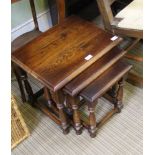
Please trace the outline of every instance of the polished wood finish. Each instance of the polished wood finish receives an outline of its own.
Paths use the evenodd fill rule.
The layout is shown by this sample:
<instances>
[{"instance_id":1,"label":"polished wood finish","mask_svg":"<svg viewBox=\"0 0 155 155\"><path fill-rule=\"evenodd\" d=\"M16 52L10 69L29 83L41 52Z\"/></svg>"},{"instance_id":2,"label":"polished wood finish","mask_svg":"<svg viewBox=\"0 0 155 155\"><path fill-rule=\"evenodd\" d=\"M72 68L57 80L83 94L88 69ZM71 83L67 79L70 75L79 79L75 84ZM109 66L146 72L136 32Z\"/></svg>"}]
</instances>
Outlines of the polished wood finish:
<instances>
[{"instance_id":1,"label":"polished wood finish","mask_svg":"<svg viewBox=\"0 0 155 155\"><path fill-rule=\"evenodd\" d=\"M35 27L34 29L39 31L39 27L37 17L36 11L35 7L34 0L29 0L32 13L34 23Z\"/></svg>"},{"instance_id":2,"label":"polished wood finish","mask_svg":"<svg viewBox=\"0 0 155 155\"><path fill-rule=\"evenodd\" d=\"M79 98L80 97L73 97L68 95L68 101L71 105L73 110L73 117L74 127L77 135L80 135L82 132L82 126L80 116L79 109L78 111L80 101Z\"/></svg>"},{"instance_id":3,"label":"polished wood finish","mask_svg":"<svg viewBox=\"0 0 155 155\"><path fill-rule=\"evenodd\" d=\"M107 52L123 40L119 38L114 41L111 40L112 35L105 32L99 28L98 28L93 24L83 20L78 17L72 16L67 19L60 25L58 25L47 31L29 43L25 46L16 51L12 55L12 60L22 68L42 82L45 86L49 87L51 91L56 91L61 88L67 83L100 58ZM86 55L87 56L91 54L93 57L89 61L85 60Z\"/></svg>"},{"instance_id":4,"label":"polished wood finish","mask_svg":"<svg viewBox=\"0 0 155 155\"><path fill-rule=\"evenodd\" d=\"M126 51L121 51L119 48L115 47L101 58L84 71L81 74L75 78L65 86L64 91L68 93L69 95L74 96L76 95L84 88L94 80L107 69L111 66L126 54Z\"/></svg>"},{"instance_id":5,"label":"polished wood finish","mask_svg":"<svg viewBox=\"0 0 155 155\"><path fill-rule=\"evenodd\" d=\"M22 47L31 41L35 38L39 36L42 32L38 30L35 30L25 33L22 35L18 37L14 40L12 41L11 46L11 51L13 52Z\"/></svg>"},{"instance_id":6,"label":"polished wood finish","mask_svg":"<svg viewBox=\"0 0 155 155\"><path fill-rule=\"evenodd\" d=\"M52 102L52 97L50 91L47 87L44 87L44 95L47 101L47 104L49 108L51 108L53 103Z\"/></svg>"},{"instance_id":7,"label":"polished wood finish","mask_svg":"<svg viewBox=\"0 0 155 155\"><path fill-rule=\"evenodd\" d=\"M88 131L89 131L91 137L94 138L96 135L96 129L97 131L96 124L96 120L95 111L95 107L97 103L97 101L93 102L96 104L88 103L86 104L88 104L89 118L89 127Z\"/></svg>"},{"instance_id":8,"label":"polished wood finish","mask_svg":"<svg viewBox=\"0 0 155 155\"><path fill-rule=\"evenodd\" d=\"M119 112L121 112L121 110L123 106L122 102L123 96L123 85L125 77L126 74L128 73L132 66L120 60L121 61L119 61L108 69L95 80L83 90L80 94L86 101L88 106L89 114L89 126L88 130L90 134L90 135L93 139L96 135L97 128L101 127L106 121L116 113ZM114 105L114 109L113 109L109 112L108 112L106 116L102 118L100 122L96 122L95 113L95 109L97 102L98 98L102 96L112 87L113 89L113 95L114 101L113 99ZM87 123L86 123L83 125L87 127Z\"/></svg>"},{"instance_id":9,"label":"polished wood finish","mask_svg":"<svg viewBox=\"0 0 155 155\"><path fill-rule=\"evenodd\" d=\"M40 32L39 29L37 19L36 12L34 4L34 1L33 0L29 0L31 8L33 18L35 27L34 30L33 30L29 32L25 33L22 35L18 37L14 40L12 41L11 46L11 52L13 52L18 49L19 49L35 38L39 36L41 34L41 30ZM25 88L27 89L26 91L28 92L28 88L30 90L31 89L28 80L24 81L22 80L23 78L23 74L22 74L23 72L21 68L13 63L12 64L12 69L14 72L20 89L22 100L24 103L26 100L25 93L23 83L24 82L26 86ZM30 97L30 93L31 94L33 94L31 90L31 93L29 92L29 98L31 98L33 97ZM11 1L12 3L17 1Z\"/></svg>"},{"instance_id":10,"label":"polished wood finish","mask_svg":"<svg viewBox=\"0 0 155 155\"><path fill-rule=\"evenodd\" d=\"M124 82L124 78L121 78L118 82L118 88L116 98L115 108L117 108L118 112L121 112L121 110L123 107L123 102L122 104L123 96L123 88Z\"/></svg>"},{"instance_id":11,"label":"polished wood finish","mask_svg":"<svg viewBox=\"0 0 155 155\"><path fill-rule=\"evenodd\" d=\"M104 23L104 28L109 31L111 32L112 28L111 25L113 21L113 17L114 19L112 11L110 7L111 4L110 4L108 0L103 1L105 0L97 0L97 2L99 9L100 12Z\"/></svg>"},{"instance_id":12,"label":"polished wood finish","mask_svg":"<svg viewBox=\"0 0 155 155\"><path fill-rule=\"evenodd\" d=\"M58 10L57 8L58 12L58 23L64 22L63 21L65 18L65 0L56 0L57 6Z\"/></svg>"},{"instance_id":13,"label":"polished wood finish","mask_svg":"<svg viewBox=\"0 0 155 155\"><path fill-rule=\"evenodd\" d=\"M60 90L56 92L55 93L55 98L57 107L59 110L59 118L61 121L61 126L64 134L68 134L69 132L69 124L66 114L64 110L64 99L65 97L62 91Z\"/></svg>"},{"instance_id":14,"label":"polished wood finish","mask_svg":"<svg viewBox=\"0 0 155 155\"><path fill-rule=\"evenodd\" d=\"M107 90L108 89L112 86L125 74L130 70L132 66L122 61L120 61L118 62L114 65L111 67L97 78L97 79L85 88L80 94L80 96L84 97L84 98L90 102L96 101L95 100L103 95Z\"/></svg>"},{"instance_id":15,"label":"polished wood finish","mask_svg":"<svg viewBox=\"0 0 155 155\"><path fill-rule=\"evenodd\" d=\"M120 37L114 41L110 40L113 36L113 35L103 31L91 23L85 21L77 17L73 16L68 18L64 20L65 15L63 10L64 6L63 1L58 1L58 8L63 11L58 14L60 15L59 19L61 24L57 25L40 35L40 34L34 39L29 42L27 42L22 46L20 48L16 48L12 54L12 61L18 65L23 71L23 79L27 93L31 102L33 106L37 106L52 119L58 124L61 125L64 134L67 134L69 131L69 126L71 122L66 114L66 110L64 106L65 96L61 89L62 87L73 79L108 52L110 50L122 41ZM48 107L39 103L36 98L37 95L34 94L28 81L26 72L28 73L37 79L45 86L44 91L44 95L48 103ZM81 133L82 125L81 127L80 117L77 104L78 100L71 100L71 105L74 110L73 111L74 124L77 134ZM95 131L95 116L93 112L94 104L92 104L93 107L89 106L90 118L90 132L94 137ZM89 60L84 59L91 54L92 58ZM51 92L54 97L54 102L52 99ZM36 15L35 13L32 15Z\"/></svg>"}]
</instances>

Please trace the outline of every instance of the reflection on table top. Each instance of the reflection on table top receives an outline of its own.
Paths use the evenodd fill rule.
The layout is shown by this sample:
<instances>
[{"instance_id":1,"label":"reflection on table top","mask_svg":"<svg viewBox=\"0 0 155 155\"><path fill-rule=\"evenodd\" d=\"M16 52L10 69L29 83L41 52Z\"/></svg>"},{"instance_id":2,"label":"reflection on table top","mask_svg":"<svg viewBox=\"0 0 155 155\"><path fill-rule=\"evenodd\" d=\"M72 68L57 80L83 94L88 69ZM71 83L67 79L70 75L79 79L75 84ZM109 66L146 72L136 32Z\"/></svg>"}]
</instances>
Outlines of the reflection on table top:
<instances>
[{"instance_id":1,"label":"reflection on table top","mask_svg":"<svg viewBox=\"0 0 155 155\"><path fill-rule=\"evenodd\" d=\"M67 83L79 74L97 60L101 57L110 49L120 42L122 39L117 37L115 41L110 39L114 36L109 34L98 28L93 24L84 20L78 17L72 16L65 20L65 22L60 25L55 26L44 33L40 35L40 36L16 51L12 55L12 60L27 72L38 79L45 85L49 87L52 91L56 91L61 88Z\"/></svg>"}]
</instances>

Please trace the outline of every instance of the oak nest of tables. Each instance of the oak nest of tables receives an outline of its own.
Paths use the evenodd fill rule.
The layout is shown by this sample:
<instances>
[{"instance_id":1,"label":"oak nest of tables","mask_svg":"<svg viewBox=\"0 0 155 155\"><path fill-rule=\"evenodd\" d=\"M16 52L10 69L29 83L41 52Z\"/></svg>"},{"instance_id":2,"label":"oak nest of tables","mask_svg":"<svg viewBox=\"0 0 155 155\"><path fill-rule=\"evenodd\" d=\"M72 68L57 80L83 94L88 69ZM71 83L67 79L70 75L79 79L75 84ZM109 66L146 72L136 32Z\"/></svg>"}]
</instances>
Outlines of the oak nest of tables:
<instances>
[{"instance_id":1,"label":"oak nest of tables","mask_svg":"<svg viewBox=\"0 0 155 155\"><path fill-rule=\"evenodd\" d=\"M58 112L58 116L48 111L48 109L43 108L43 105L37 102L38 95L34 94L28 82L27 76L26 75L24 81L26 90L31 101L33 105L38 106L58 124L61 125L62 129L64 133L68 133L68 129L69 125L64 110L64 94L62 88L70 81L81 73L122 41L122 38L111 35L113 34L108 33L97 27L92 23L86 21L75 16L70 17L65 19L62 23L55 26L40 35L22 47L18 49L12 53L12 62L19 66L23 71L24 74L28 73L29 74L38 80L43 84L45 88L49 89L55 97L55 101Z\"/></svg>"}]
</instances>

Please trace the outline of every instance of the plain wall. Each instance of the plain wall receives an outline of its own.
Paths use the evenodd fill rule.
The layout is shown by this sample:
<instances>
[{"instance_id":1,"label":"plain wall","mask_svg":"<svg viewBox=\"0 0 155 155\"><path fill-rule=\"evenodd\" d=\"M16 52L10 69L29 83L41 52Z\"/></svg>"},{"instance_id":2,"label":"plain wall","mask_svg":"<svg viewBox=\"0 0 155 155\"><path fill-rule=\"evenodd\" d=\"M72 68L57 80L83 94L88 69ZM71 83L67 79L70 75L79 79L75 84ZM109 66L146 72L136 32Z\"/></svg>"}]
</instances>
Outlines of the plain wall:
<instances>
[{"instance_id":1,"label":"plain wall","mask_svg":"<svg viewBox=\"0 0 155 155\"><path fill-rule=\"evenodd\" d=\"M29 0L21 0L21 1L14 3L11 5L11 28L15 28L17 26L22 24L31 19L32 19L32 16L30 8ZM37 14L41 13L48 9L48 4L47 0L35 0L35 5Z\"/></svg>"}]
</instances>

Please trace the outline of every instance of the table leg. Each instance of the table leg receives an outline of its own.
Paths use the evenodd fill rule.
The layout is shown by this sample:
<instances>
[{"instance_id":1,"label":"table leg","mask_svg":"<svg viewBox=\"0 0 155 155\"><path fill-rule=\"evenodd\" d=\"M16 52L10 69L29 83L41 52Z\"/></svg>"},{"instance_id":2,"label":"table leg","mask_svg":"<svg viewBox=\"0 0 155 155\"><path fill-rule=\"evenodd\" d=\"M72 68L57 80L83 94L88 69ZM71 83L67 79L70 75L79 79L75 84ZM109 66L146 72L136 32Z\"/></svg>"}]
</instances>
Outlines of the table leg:
<instances>
[{"instance_id":1,"label":"table leg","mask_svg":"<svg viewBox=\"0 0 155 155\"><path fill-rule=\"evenodd\" d=\"M80 115L78 107L78 105L80 102L78 97L73 97L68 95L69 97L69 101L72 106L73 111L73 115L74 127L76 131L76 134L79 135L82 133L82 128Z\"/></svg>"},{"instance_id":2,"label":"table leg","mask_svg":"<svg viewBox=\"0 0 155 155\"><path fill-rule=\"evenodd\" d=\"M48 107L50 107L51 109L52 105L52 100L50 92L48 88L46 87L44 87L44 95L47 101Z\"/></svg>"},{"instance_id":3,"label":"table leg","mask_svg":"<svg viewBox=\"0 0 155 155\"><path fill-rule=\"evenodd\" d=\"M59 118L61 122L61 126L64 134L68 134L69 132L69 124L68 123L66 114L64 110L64 99L65 97L62 91L60 90L54 93L54 94L56 102L57 107L59 110Z\"/></svg>"},{"instance_id":4,"label":"table leg","mask_svg":"<svg viewBox=\"0 0 155 155\"><path fill-rule=\"evenodd\" d=\"M89 131L90 135L92 138L96 137L96 124L95 109L96 103L88 103L89 118ZM96 100L95 102L97 102Z\"/></svg>"},{"instance_id":5,"label":"table leg","mask_svg":"<svg viewBox=\"0 0 155 155\"><path fill-rule=\"evenodd\" d=\"M23 81L24 81L25 88L28 95L29 100L32 106L35 107L35 105L37 101L34 94L30 84L28 80L27 74L23 69L22 72L22 76L21 76Z\"/></svg>"},{"instance_id":6,"label":"table leg","mask_svg":"<svg viewBox=\"0 0 155 155\"><path fill-rule=\"evenodd\" d=\"M118 89L116 98L116 102L115 106L118 110L118 113L120 113L122 108L123 108L123 102L122 104L123 94L123 88L124 82L124 78L120 78L122 79L118 82Z\"/></svg>"},{"instance_id":7,"label":"table leg","mask_svg":"<svg viewBox=\"0 0 155 155\"><path fill-rule=\"evenodd\" d=\"M111 96L115 99L117 95L118 87L118 83L116 83L112 88L111 92Z\"/></svg>"},{"instance_id":8,"label":"table leg","mask_svg":"<svg viewBox=\"0 0 155 155\"><path fill-rule=\"evenodd\" d=\"M26 98L23 85L21 78L20 72L20 68L15 64L14 65L13 61L11 67L12 65L12 69L16 77L20 91L22 100L24 102L26 102Z\"/></svg>"}]
</instances>

